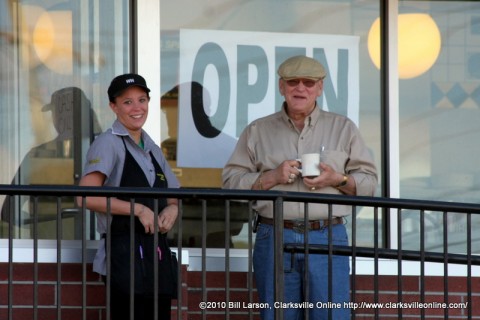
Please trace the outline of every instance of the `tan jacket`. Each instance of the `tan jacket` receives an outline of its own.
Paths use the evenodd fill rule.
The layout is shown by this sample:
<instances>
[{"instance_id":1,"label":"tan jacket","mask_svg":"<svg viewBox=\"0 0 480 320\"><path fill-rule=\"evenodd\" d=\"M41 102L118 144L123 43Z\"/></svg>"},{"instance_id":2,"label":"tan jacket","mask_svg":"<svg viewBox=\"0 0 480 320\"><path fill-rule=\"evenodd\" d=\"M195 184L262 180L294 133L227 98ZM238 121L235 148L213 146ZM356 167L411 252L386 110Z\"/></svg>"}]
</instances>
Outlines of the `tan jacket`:
<instances>
[{"instance_id":1,"label":"tan jacket","mask_svg":"<svg viewBox=\"0 0 480 320\"><path fill-rule=\"evenodd\" d=\"M306 120L304 129L300 132L293 124L284 109L271 115L256 120L246 127L239 139L233 153L223 171L223 187L230 189L251 189L261 172L275 169L285 160L299 159L302 154L317 152L321 153L321 161L331 166L335 171L348 174L355 180L357 195L366 196L373 196L377 185L377 173L371 153L366 146L356 125L349 118L333 113L324 111L316 107ZM302 179L297 179L291 184L279 184L270 190L276 190L306 192L313 192L333 194L342 194L334 186L311 191L303 184ZM284 205L284 219L303 219L304 211L304 204L287 202ZM328 206L324 204L309 204L309 220L324 219L328 218ZM273 201L259 201L254 206L261 216L273 218ZM345 216L351 214L351 207L336 205L333 209L333 216Z\"/></svg>"}]
</instances>

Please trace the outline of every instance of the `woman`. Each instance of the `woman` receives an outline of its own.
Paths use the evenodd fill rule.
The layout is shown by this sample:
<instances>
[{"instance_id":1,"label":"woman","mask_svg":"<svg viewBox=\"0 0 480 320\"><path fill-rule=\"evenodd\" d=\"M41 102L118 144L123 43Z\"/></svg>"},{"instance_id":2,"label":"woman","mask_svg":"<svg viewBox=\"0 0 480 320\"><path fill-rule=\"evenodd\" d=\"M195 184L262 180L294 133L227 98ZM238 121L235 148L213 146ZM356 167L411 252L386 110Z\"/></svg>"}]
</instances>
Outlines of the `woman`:
<instances>
[{"instance_id":1,"label":"woman","mask_svg":"<svg viewBox=\"0 0 480 320\"><path fill-rule=\"evenodd\" d=\"M178 188L179 184L160 149L142 128L147 118L150 98L149 91L144 78L136 74L124 74L114 78L108 88L109 104L116 117L112 127L95 139L87 153L87 160L80 186L89 186ZM175 260L172 256L166 240L166 234L173 226L178 214L177 199L158 199L158 246L154 251L154 198L136 198L133 208L135 219L135 302L134 307L135 319L152 319L154 314L153 285L153 259L158 259L159 271L159 298L158 307L159 319L170 319L171 298L175 297L176 283L172 266ZM130 311L130 213L132 209L130 198L111 198L110 209L112 215L111 224L111 311L112 319L129 319ZM98 229L104 240L107 229L107 199L99 197L86 197L86 207L98 213ZM106 276L106 260L105 241L103 240L97 252L93 265L94 271ZM77 202L82 206L82 198L78 197Z\"/></svg>"}]
</instances>

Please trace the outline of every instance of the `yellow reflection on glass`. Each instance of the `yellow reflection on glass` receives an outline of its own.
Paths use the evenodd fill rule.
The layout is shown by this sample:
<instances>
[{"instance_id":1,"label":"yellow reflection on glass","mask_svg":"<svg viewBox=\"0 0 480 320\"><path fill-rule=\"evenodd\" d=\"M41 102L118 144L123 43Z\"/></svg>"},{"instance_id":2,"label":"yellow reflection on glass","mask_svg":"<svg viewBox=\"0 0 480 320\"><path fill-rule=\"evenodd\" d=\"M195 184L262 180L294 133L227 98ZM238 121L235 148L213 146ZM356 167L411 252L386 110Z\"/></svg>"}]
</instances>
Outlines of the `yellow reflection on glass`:
<instances>
[{"instance_id":1,"label":"yellow reflection on glass","mask_svg":"<svg viewBox=\"0 0 480 320\"><path fill-rule=\"evenodd\" d=\"M411 14L400 14L398 17L398 66L399 78L404 79L414 78L424 73L431 68L439 56L441 45L441 34L435 22L429 14L413 13ZM380 69L380 21L378 17L371 26L368 36L368 48L369 54L375 66Z\"/></svg>"},{"instance_id":2,"label":"yellow reflection on glass","mask_svg":"<svg viewBox=\"0 0 480 320\"><path fill-rule=\"evenodd\" d=\"M58 73L65 74L71 74L73 69L72 19L72 11L52 11L50 12L44 12L39 18L35 27L33 35L33 45L36 53L41 61L52 70Z\"/></svg>"}]
</instances>

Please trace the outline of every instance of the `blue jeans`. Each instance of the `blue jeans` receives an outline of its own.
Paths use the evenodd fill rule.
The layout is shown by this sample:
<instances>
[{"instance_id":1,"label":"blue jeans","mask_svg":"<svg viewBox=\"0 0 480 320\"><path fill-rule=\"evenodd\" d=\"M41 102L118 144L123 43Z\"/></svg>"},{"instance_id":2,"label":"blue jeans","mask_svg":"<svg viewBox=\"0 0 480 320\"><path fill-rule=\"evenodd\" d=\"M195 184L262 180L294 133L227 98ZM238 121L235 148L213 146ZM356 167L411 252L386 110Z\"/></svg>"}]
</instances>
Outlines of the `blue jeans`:
<instances>
[{"instance_id":1,"label":"blue jeans","mask_svg":"<svg viewBox=\"0 0 480 320\"><path fill-rule=\"evenodd\" d=\"M303 274L305 266L304 254L295 253L292 261L292 254L284 252L284 261L285 297L284 302L308 302L313 303L313 308L304 309L298 308L283 309L284 313L284 319L293 320L303 319L305 310L309 312L309 318L313 320L328 319L328 306L340 306L341 308L332 307L332 319L339 320L350 319L350 309L344 307L344 302L350 302L349 256L333 256L332 271L333 282L332 302L328 298L328 255L320 254L309 254L309 297L303 297ZM260 302L267 302L270 308L261 309L261 319L266 320L273 320L275 311L274 302L274 250L273 246L274 230L272 225L260 224L257 231L253 256L254 273ZM341 224L332 225L332 237L334 245L348 245L348 238L345 226ZM328 244L328 228L309 231L308 237L311 244ZM284 229L284 243L304 243L304 234L295 232L291 229Z\"/></svg>"}]
</instances>

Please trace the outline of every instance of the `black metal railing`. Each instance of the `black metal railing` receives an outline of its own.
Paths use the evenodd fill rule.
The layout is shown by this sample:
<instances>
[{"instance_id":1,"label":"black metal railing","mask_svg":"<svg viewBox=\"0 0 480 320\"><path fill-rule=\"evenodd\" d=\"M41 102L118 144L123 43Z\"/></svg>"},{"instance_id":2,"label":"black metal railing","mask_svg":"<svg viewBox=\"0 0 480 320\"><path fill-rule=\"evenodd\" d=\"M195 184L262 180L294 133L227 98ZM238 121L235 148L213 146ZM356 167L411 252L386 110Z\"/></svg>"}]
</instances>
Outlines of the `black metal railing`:
<instances>
[{"instance_id":1,"label":"black metal railing","mask_svg":"<svg viewBox=\"0 0 480 320\"><path fill-rule=\"evenodd\" d=\"M283 257L285 252L305 254L307 260L310 254L327 254L331 269L333 255L351 256L351 274L352 318L361 317L356 309L373 309L373 319L382 317L382 300L379 295L380 261L385 259L396 261L397 273L397 283L396 304L405 301L403 290L404 285L403 262L417 260L419 268L419 303L426 303L425 290L426 267L429 262L443 265L443 303L449 305L449 265L460 265L465 268L466 288L465 308L460 318L473 319L472 302L472 270L480 264L480 257L474 243L480 243L480 237L473 235L472 229L479 224L480 205L474 204L416 200L345 196L320 194L266 191L204 189L162 189L156 190L149 188L98 188L63 186L22 186L0 185L0 195L6 195L12 206L19 196L29 196L32 200L30 216L33 257L33 316L37 318L40 307L38 293L38 267L41 261L39 239L38 199L42 197L55 197L56 249L57 275L62 273L62 225L61 221L65 216L62 210L62 199L78 196L125 197L131 198L132 206L137 198L151 198L166 197L179 199L179 213L174 241L178 255L179 268L187 257L183 257L183 249L188 247L183 244L184 202L193 199L198 200L201 205L197 219L201 229L201 253L200 258L201 280L201 300L208 303L207 280L208 258L207 237L208 209L207 202L212 199L224 201L224 221L225 231L224 262L225 282L224 301L214 309L185 310L182 292L182 273L180 268L178 286L179 296L174 309L177 319L183 319L184 313L204 319L210 314L224 314L226 319L243 312L248 319L258 318L258 310L232 310L235 301L230 294L231 246L230 224L232 219L231 208L233 203L239 202L246 203L248 236L245 258L246 262L248 301L253 303L255 290L252 265L252 252L254 237L251 224L254 214L253 203L258 200L272 201L274 205L274 241L278 244L283 243L283 202L297 202L305 204L305 222L309 220L307 203L327 203L329 220L334 216L333 205L347 205L353 209L349 218L350 246L334 246L330 240L328 245L285 244L276 246L274 255L275 301L282 302L284 294ZM13 276L14 254L18 247L14 245L15 233L14 229L19 213L11 211L5 224L7 245L7 301L0 303L0 313L2 308L7 311L7 318L12 320L14 310L18 308L13 299L14 281ZM83 319L88 319L87 274L88 255L87 244L91 230L91 222L87 223L87 210L80 207L75 221L81 225L80 251L82 294L80 307ZM359 258L371 259L373 266L373 298L370 305L357 301L357 288L355 279L357 275L357 263ZM450 250L448 222L452 213L462 218L465 235L462 246L465 252L454 252ZM372 234L372 243L368 246L357 245L358 208L369 208ZM407 211L410 220L413 216L418 223L418 249L404 249L403 219ZM442 233L440 249L430 250L425 237L431 231L427 225L427 214L438 213L435 228ZM385 226L383 221L396 222L396 238L390 238L388 243L396 243L395 248L386 248L383 241L391 226ZM65 310L60 298L56 303L56 318L60 319ZM56 297L61 297L63 283L58 275L56 286ZM428 310L420 307L418 318L428 318ZM274 310L276 319L283 319L283 311L279 308ZM392 316L402 318L404 311L400 306ZM445 319L449 318L451 310L447 307L441 310ZM110 290L106 290L106 306L108 306ZM331 277L328 282L330 295L332 291ZM132 268L131 273L131 289L134 284ZM109 308L105 307L107 319L110 313ZM307 280L304 291L309 291ZM110 283L107 276L107 288Z\"/></svg>"}]
</instances>

